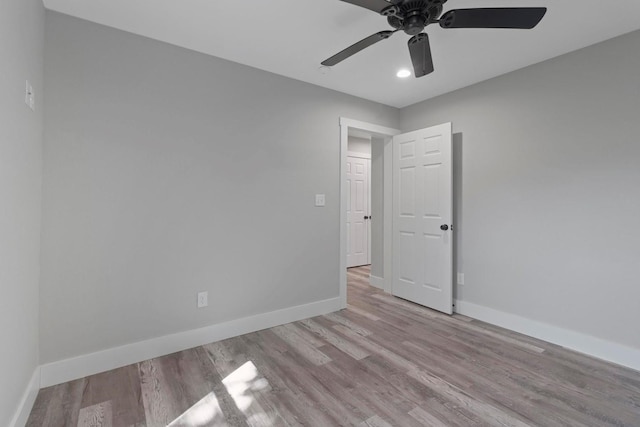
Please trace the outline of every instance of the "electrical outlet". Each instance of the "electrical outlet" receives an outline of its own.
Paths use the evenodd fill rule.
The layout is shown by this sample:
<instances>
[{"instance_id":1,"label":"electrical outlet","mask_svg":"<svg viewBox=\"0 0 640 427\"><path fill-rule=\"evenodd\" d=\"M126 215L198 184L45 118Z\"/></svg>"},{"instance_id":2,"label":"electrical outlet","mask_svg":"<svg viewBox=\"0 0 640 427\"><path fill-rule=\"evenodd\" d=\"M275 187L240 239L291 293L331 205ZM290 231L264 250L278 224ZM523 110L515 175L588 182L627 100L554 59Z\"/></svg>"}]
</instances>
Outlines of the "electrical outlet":
<instances>
[{"instance_id":1,"label":"electrical outlet","mask_svg":"<svg viewBox=\"0 0 640 427\"><path fill-rule=\"evenodd\" d=\"M199 308L203 308L208 306L208 292L204 291L205 292L199 292L197 295L197 307Z\"/></svg>"},{"instance_id":2,"label":"electrical outlet","mask_svg":"<svg viewBox=\"0 0 640 427\"><path fill-rule=\"evenodd\" d=\"M460 285L464 285L464 273L457 273L457 284Z\"/></svg>"}]
</instances>

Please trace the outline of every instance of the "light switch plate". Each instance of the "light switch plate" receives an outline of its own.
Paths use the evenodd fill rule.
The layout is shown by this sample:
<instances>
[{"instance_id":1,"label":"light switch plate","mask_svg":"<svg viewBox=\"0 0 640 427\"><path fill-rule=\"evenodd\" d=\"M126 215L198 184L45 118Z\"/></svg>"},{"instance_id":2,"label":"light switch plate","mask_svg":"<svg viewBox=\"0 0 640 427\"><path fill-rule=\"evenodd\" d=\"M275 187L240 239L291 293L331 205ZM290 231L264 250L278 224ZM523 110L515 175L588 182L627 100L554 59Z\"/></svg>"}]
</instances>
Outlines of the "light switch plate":
<instances>
[{"instance_id":1,"label":"light switch plate","mask_svg":"<svg viewBox=\"0 0 640 427\"><path fill-rule=\"evenodd\" d=\"M460 285L464 285L464 273L457 273L457 284Z\"/></svg>"},{"instance_id":2,"label":"light switch plate","mask_svg":"<svg viewBox=\"0 0 640 427\"><path fill-rule=\"evenodd\" d=\"M325 194L316 194L315 197L315 206L317 207L321 207L325 206Z\"/></svg>"},{"instance_id":3,"label":"light switch plate","mask_svg":"<svg viewBox=\"0 0 640 427\"><path fill-rule=\"evenodd\" d=\"M35 110L35 99L32 86L31 85L27 79L26 83L25 92L25 104L31 108L33 110Z\"/></svg>"}]
</instances>

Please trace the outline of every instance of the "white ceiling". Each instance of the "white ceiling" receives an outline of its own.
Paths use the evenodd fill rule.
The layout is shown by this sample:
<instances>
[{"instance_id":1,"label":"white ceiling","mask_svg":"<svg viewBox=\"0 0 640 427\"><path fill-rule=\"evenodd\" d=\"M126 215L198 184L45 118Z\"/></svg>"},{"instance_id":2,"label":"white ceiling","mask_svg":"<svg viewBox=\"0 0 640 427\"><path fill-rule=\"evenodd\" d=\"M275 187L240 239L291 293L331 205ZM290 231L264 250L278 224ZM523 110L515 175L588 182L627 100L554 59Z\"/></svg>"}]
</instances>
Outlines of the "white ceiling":
<instances>
[{"instance_id":1,"label":"white ceiling","mask_svg":"<svg viewBox=\"0 0 640 427\"><path fill-rule=\"evenodd\" d=\"M436 72L421 78L398 79L395 75L398 68L412 68L407 46L408 35L400 32L335 66L326 75L319 72L320 62L351 44L378 31L390 29L385 18L365 9L336 0L92 0L44 0L45 6L49 9L307 82L396 107L402 107L590 45L640 28L640 0L449 0L444 10L472 7L492 7L545 6L549 9L543 21L533 30L442 29L435 24L425 30L430 36Z\"/></svg>"}]
</instances>

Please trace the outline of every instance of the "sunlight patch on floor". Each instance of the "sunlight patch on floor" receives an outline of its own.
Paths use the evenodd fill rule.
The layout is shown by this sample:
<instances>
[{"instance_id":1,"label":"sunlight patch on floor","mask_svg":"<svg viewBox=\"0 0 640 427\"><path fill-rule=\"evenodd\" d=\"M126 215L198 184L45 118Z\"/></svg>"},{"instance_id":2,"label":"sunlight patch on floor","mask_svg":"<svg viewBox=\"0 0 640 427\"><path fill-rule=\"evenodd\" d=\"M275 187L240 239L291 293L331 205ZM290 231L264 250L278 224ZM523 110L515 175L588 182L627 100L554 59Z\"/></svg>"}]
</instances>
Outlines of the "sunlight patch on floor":
<instances>
[{"instance_id":1,"label":"sunlight patch on floor","mask_svg":"<svg viewBox=\"0 0 640 427\"><path fill-rule=\"evenodd\" d=\"M263 411L259 404L254 399L253 394L269 389L269 382L264 378L260 377L259 373L255 365L250 361L248 361L226 377L222 381L227 391L234 401L239 410L247 417L247 422L253 426L272 426L274 419Z\"/></svg>"},{"instance_id":2,"label":"sunlight patch on floor","mask_svg":"<svg viewBox=\"0 0 640 427\"><path fill-rule=\"evenodd\" d=\"M224 416L214 392L212 391L172 422L168 427L179 427L183 426L196 427L215 425L224 425Z\"/></svg>"},{"instance_id":3,"label":"sunlight patch on floor","mask_svg":"<svg viewBox=\"0 0 640 427\"><path fill-rule=\"evenodd\" d=\"M247 423L251 426L274 426L275 417L265 413L252 394L270 389L270 385L266 379L260 376L256 366L249 360L223 379L222 382L239 411L245 415ZM212 391L173 421L168 427L196 427L216 425L226 425L224 413L221 408L215 393Z\"/></svg>"}]
</instances>

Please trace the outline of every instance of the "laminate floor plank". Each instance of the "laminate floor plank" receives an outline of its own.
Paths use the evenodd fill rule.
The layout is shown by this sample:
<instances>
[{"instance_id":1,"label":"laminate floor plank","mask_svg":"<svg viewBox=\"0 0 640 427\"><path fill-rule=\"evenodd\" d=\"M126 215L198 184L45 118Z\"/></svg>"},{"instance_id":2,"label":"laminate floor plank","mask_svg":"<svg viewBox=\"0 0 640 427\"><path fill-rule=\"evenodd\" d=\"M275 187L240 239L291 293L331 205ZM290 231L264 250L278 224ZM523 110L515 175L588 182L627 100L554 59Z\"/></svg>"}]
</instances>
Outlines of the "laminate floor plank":
<instances>
[{"instance_id":1,"label":"laminate floor plank","mask_svg":"<svg viewBox=\"0 0 640 427\"><path fill-rule=\"evenodd\" d=\"M265 365L260 358L250 355L246 346L239 340L227 340L223 343L233 357L232 367L226 367L225 372L229 372L221 380L224 387L246 419L248 425L253 426L269 425L276 426L287 426L292 425L287 421L287 417L282 415L280 406L268 397L274 392L269 379L265 375Z\"/></svg>"},{"instance_id":2,"label":"laminate floor plank","mask_svg":"<svg viewBox=\"0 0 640 427\"><path fill-rule=\"evenodd\" d=\"M422 407L428 409L429 412L434 414L443 422L448 426L452 427L487 426L492 426L497 424L488 424L483 422L473 414L469 413L465 408L461 408L455 405L448 403L442 403L439 399L433 398L425 401L422 405ZM414 418L416 416L409 414Z\"/></svg>"},{"instance_id":3,"label":"laminate floor plank","mask_svg":"<svg viewBox=\"0 0 640 427\"><path fill-rule=\"evenodd\" d=\"M280 417L278 411L263 397L273 390L269 381L265 378L261 369L257 366L255 358L246 353L245 347L240 345L240 340L227 340L205 346L209 357L219 375L219 380L225 388L226 392L234 401L239 410L247 417L250 425L257 419L268 418L274 424Z\"/></svg>"},{"instance_id":4,"label":"laminate floor plank","mask_svg":"<svg viewBox=\"0 0 640 427\"><path fill-rule=\"evenodd\" d=\"M272 417L272 425L277 426L281 425L288 426L301 426L299 410L294 394L280 379L280 374L274 371L271 361L268 357L265 357L265 352L256 344L254 340L260 340L262 334L266 334L266 330L255 334L249 334L234 341L234 345L254 363L258 372L266 380L268 387L261 388L260 393L252 395L261 403L262 407L267 408Z\"/></svg>"},{"instance_id":5,"label":"laminate floor plank","mask_svg":"<svg viewBox=\"0 0 640 427\"><path fill-rule=\"evenodd\" d=\"M28 419L27 426L41 426L46 425L46 417L48 409L51 404L54 400L53 395L55 387L48 387L40 390L37 396Z\"/></svg>"},{"instance_id":6,"label":"laminate floor plank","mask_svg":"<svg viewBox=\"0 0 640 427\"><path fill-rule=\"evenodd\" d=\"M418 405L408 413L423 425L433 427L447 427L447 424L441 420L420 407Z\"/></svg>"},{"instance_id":7,"label":"laminate floor plank","mask_svg":"<svg viewBox=\"0 0 640 427\"><path fill-rule=\"evenodd\" d=\"M388 423L380 417L376 415L364 421L358 426L362 427L392 427L392 425Z\"/></svg>"},{"instance_id":8,"label":"laminate floor plank","mask_svg":"<svg viewBox=\"0 0 640 427\"><path fill-rule=\"evenodd\" d=\"M553 401L557 403L564 401L563 397L567 395L573 396L570 400L566 402L567 407L579 412L590 411L592 419L597 419L603 425L628 425L637 419L638 407L635 402L629 400L639 396L629 396L619 388L615 391L617 397L614 401L609 398L613 390L603 393L602 389L608 385L595 378L589 378L589 372L563 368L546 356L534 357L521 349L514 347L501 347L500 352L493 348L476 347L480 355L476 357L475 372L482 369L477 365L483 365L491 374L492 381L496 382L503 374L515 379L535 390L537 394L546 398L554 395ZM601 405L603 398L608 404Z\"/></svg>"},{"instance_id":9,"label":"laminate floor plank","mask_svg":"<svg viewBox=\"0 0 640 427\"><path fill-rule=\"evenodd\" d=\"M477 365L470 361L466 362L458 364L452 368L458 375L466 378L471 383L465 390L474 396L478 396L495 406L501 407L503 406L514 410L529 420L535 420L547 427L570 425L565 418L561 416L555 411L540 411L540 405L535 403L537 397L533 391L500 372L484 370L482 365ZM417 357L427 357L424 350L412 343L402 343L414 350ZM430 369L431 372L437 375L437 371Z\"/></svg>"},{"instance_id":10,"label":"laminate floor plank","mask_svg":"<svg viewBox=\"0 0 640 427\"><path fill-rule=\"evenodd\" d=\"M299 322L310 331L314 333L330 344L357 360L361 360L369 355L369 353L351 342L330 331L311 319L307 319Z\"/></svg>"},{"instance_id":11,"label":"laminate floor plank","mask_svg":"<svg viewBox=\"0 0 640 427\"><path fill-rule=\"evenodd\" d=\"M58 385L40 391L39 394L47 394L49 398L46 404L46 410L38 424L35 424L36 420L29 417L26 426L75 426L77 425L83 391L86 383L86 379L81 379Z\"/></svg>"},{"instance_id":12,"label":"laminate floor plank","mask_svg":"<svg viewBox=\"0 0 640 427\"><path fill-rule=\"evenodd\" d=\"M467 427L471 426L616 427L640 427L640 372L605 362L543 341L460 315L449 316L392 296L369 285L369 266L348 269L348 304L345 310L224 340L40 390L26 426L31 427L112 426L116 427L271 426L398 426Z\"/></svg>"},{"instance_id":13,"label":"laminate floor plank","mask_svg":"<svg viewBox=\"0 0 640 427\"><path fill-rule=\"evenodd\" d=\"M366 283L364 279L356 277L351 277L350 280L351 280L350 285L351 286L355 288L359 288L361 290L365 291L369 285Z\"/></svg>"},{"instance_id":14,"label":"laminate floor plank","mask_svg":"<svg viewBox=\"0 0 640 427\"><path fill-rule=\"evenodd\" d=\"M145 413L145 422L148 427L155 427L166 426L180 416L181 412L176 408L176 402L173 401L172 385L165 378L161 366L158 362L158 358L139 363L139 367L141 386L141 391Z\"/></svg>"},{"instance_id":15,"label":"laminate floor plank","mask_svg":"<svg viewBox=\"0 0 640 427\"><path fill-rule=\"evenodd\" d=\"M113 427L112 401L107 401L105 402L96 404L82 408L79 412L79 418L77 426L80 427Z\"/></svg>"},{"instance_id":16,"label":"laminate floor plank","mask_svg":"<svg viewBox=\"0 0 640 427\"><path fill-rule=\"evenodd\" d=\"M379 345L373 342L369 339L367 339L340 325L338 325L333 328L340 332L362 347L374 354L380 355L386 358L390 362L397 366L404 368L406 370L411 370L418 369L416 364L399 355L392 350L387 348L382 345Z\"/></svg>"},{"instance_id":17,"label":"laminate floor plank","mask_svg":"<svg viewBox=\"0 0 640 427\"><path fill-rule=\"evenodd\" d=\"M420 427L408 414L410 407L410 402L402 391L394 387L395 383L388 370L378 369L373 365L372 355L358 362L336 349L328 351L333 351L334 363L329 364L324 367L331 371L335 377L339 387L333 389L334 393L351 408L356 406L363 422L376 415L393 420L396 425Z\"/></svg>"},{"instance_id":18,"label":"laminate floor plank","mask_svg":"<svg viewBox=\"0 0 640 427\"><path fill-rule=\"evenodd\" d=\"M439 355L426 352L418 357L413 350L402 345L401 338L397 337L393 339L393 333L383 333L377 330L372 336L368 337L368 342L360 344L371 351L388 358L392 362L399 366L404 366L405 371L424 369L428 369L454 383L459 387L464 388L469 387L472 383L464 376L455 374L460 370L456 368L455 359L450 354L444 357L439 357ZM355 340L359 339L342 327L337 326L334 328Z\"/></svg>"},{"instance_id":19,"label":"laminate floor plank","mask_svg":"<svg viewBox=\"0 0 640 427\"><path fill-rule=\"evenodd\" d=\"M368 266L365 266L361 267L351 268L347 269L347 275L352 277L353 278L359 278L367 282L368 285L368 283L370 275L370 267Z\"/></svg>"},{"instance_id":20,"label":"laminate floor plank","mask_svg":"<svg viewBox=\"0 0 640 427\"><path fill-rule=\"evenodd\" d=\"M543 371L530 370L526 365L511 365L509 359L496 356L492 363L484 358L462 362L469 375L473 375L475 388L491 398L508 405L510 401L516 398L516 403L519 407L519 411L540 421L544 419L544 425L589 425L589 418L592 423L595 417L584 418L582 412L576 409L582 400L582 392L575 389L567 393L567 384L555 380ZM552 397L558 388L566 390L558 394L559 399ZM562 397L566 395L572 396L572 400L566 403ZM618 402L610 402L610 408L615 409ZM526 406L527 402L532 402L536 405L532 407ZM608 425L608 423L599 423L599 425Z\"/></svg>"},{"instance_id":21,"label":"laminate floor plank","mask_svg":"<svg viewBox=\"0 0 640 427\"><path fill-rule=\"evenodd\" d=\"M594 411L592 415L594 419L598 419L602 425L609 425L612 419L621 424L622 425L626 425L631 422L636 416L631 414L631 418L624 420L624 412L622 413L617 412L617 415L607 414L602 414ZM497 349L494 342L493 344L480 341L478 345L474 346L474 350L470 349L467 351L463 351L463 353L472 353L477 351L479 347L485 347L488 353L491 353ZM497 366L503 366L506 364L503 362L509 363L509 357L507 357ZM596 401L592 401L590 408L598 407L595 405ZM537 353L538 351L536 348L532 349L525 346L526 349L531 350ZM571 402L578 408L579 401L575 402ZM491 363L496 362L492 359L486 359ZM579 418L581 417L574 413L573 415ZM512 359L515 353L512 352L511 355ZM437 340L425 340L428 341L434 342ZM518 368L519 369L523 368L521 364ZM480 356L479 352L475 356ZM517 348L512 351L516 352ZM399 304L404 306L404 303ZM623 419L623 422L618 420ZM456 339L455 336L451 338ZM539 372L539 369L535 370ZM526 366L526 363L523 364Z\"/></svg>"},{"instance_id":22,"label":"laminate floor plank","mask_svg":"<svg viewBox=\"0 0 640 427\"><path fill-rule=\"evenodd\" d=\"M294 324L290 324L282 325L282 327L288 329L293 333L299 336L304 340L316 348L325 345L326 343L323 339L319 338L312 332L308 330L309 329L301 326L303 326L299 321Z\"/></svg>"},{"instance_id":23,"label":"laminate floor plank","mask_svg":"<svg viewBox=\"0 0 640 427\"><path fill-rule=\"evenodd\" d=\"M370 331L355 323L349 319L350 313L348 310L341 310L340 312L332 313L322 316L322 317L330 320L336 323L341 324L346 327L352 330L360 335L365 336L371 335Z\"/></svg>"},{"instance_id":24,"label":"laminate floor plank","mask_svg":"<svg viewBox=\"0 0 640 427\"><path fill-rule=\"evenodd\" d=\"M141 395L141 387L137 365L130 365L119 369L91 376L86 378L86 383L82 398L81 408L97 405L107 401L110 402L111 420L114 425L126 426L138 424L145 421L145 415Z\"/></svg>"},{"instance_id":25,"label":"laminate floor plank","mask_svg":"<svg viewBox=\"0 0 640 427\"><path fill-rule=\"evenodd\" d=\"M377 321L381 318L365 310L363 310L354 305L350 304L348 304L347 308L348 308L347 312L352 313L354 313L358 315L366 318L373 321Z\"/></svg>"},{"instance_id":26,"label":"laminate floor plank","mask_svg":"<svg viewBox=\"0 0 640 427\"><path fill-rule=\"evenodd\" d=\"M316 365L322 365L331 361L332 360L313 345L309 344L307 340L290 329L283 326L279 326L272 329L272 331L291 346L292 351L297 352L300 356L304 357Z\"/></svg>"},{"instance_id":27,"label":"laminate floor plank","mask_svg":"<svg viewBox=\"0 0 640 427\"><path fill-rule=\"evenodd\" d=\"M352 425L347 422L356 416L330 391L337 379L323 366L319 366L305 358L300 357L295 353L286 353L270 353L271 358L282 373L282 377L288 389L293 390L295 395L306 407L303 416L303 425ZM268 345L264 348L268 351Z\"/></svg>"},{"instance_id":28,"label":"laminate floor plank","mask_svg":"<svg viewBox=\"0 0 640 427\"><path fill-rule=\"evenodd\" d=\"M271 355L272 351L280 353L267 343L272 342L275 335L263 331L258 334L239 337L238 344L243 345L248 355L255 361L260 371L270 383L272 392L267 397L278 410L279 414L292 426L310 425L311 420L327 420L326 416L316 401L302 388L295 382L290 380L290 376L295 371L286 365L282 366L274 363L274 359Z\"/></svg>"},{"instance_id":29,"label":"laminate floor plank","mask_svg":"<svg viewBox=\"0 0 640 427\"><path fill-rule=\"evenodd\" d=\"M189 427L205 425L213 425L221 427L228 427L232 426L224 416L222 410L214 393L210 393L203 398L191 407L189 411L186 411L169 424L170 427Z\"/></svg>"},{"instance_id":30,"label":"laminate floor plank","mask_svg":"<svg viewBox=\"0 0 640 427\"><path fill-rule=\"evenodd\" d=\"M557 346L555 348L546 350L548 357L556 363L558 367L562 367L587 374L598 381L608 383L610 387L617 391L623 389L627 390L629 395L635 397L635 401L640 400L640 377L637 372L628 368L613 364L576 352Z\"/></svg>"},{"instance_id":31,"label":"laminate floor plank","mask_svg":"<svg viewBox=\"0 0 640 427\"><path fill-rule=\"evenodd\" d=\"M415 418L408 416L413 404L423 404L425 400L438 395L431 390L406 374L407 369L419 369L414 365L392 356L384 350L379 353L371 356L354 365L345 359L335 365L341 370L340 375L356 379L360 381L365 398L369 400L375 413L383 415L394 420L395 425L406 426L420 425ZM452 405L447 409L444 404L450 403L442 398L442 406L446 414L446 419L461 421L457 423L451 422L451 425L467 426L472 425L482 425L481 420L475 419L473 415ZM365 345L366 339L339 325L348 334L354 334L356 339L361 339L361 345ZM370 380L367 384L363 378ZM336 357L336 361L340 360Z\"/></svg>"},{"instance_id":32,"label":"laminate floor plank","mask_svg":"<svg viewBox=\"0 0 640 427\"><path fill-rule=\"evenodd\" d=\"M340 404L349 415L344 420L340 425L354 425L370 417L375 414L373 406L363 395L362 391L369 383L361 369L362 365L357 361L336 348L328 345L324 350L332 358L333 362L322 366L323 371L321 375L320 380L326 389ZM342 369L345 366L358 367L352 369L349 376L345 375Z\"/></svg>"},{"instance_id":33,"label":"laminate floor plank","mask_svg":"<svg viewBox=\"0 0 640 427\"><path fill-rule=\"evenodd\" d=\"M357 268L347 269L347 276L351 283L355 281L366 284L368 285L369 279L369 274L364 272ZM357 286L358 289L361 286Z\"/></svg>"},{"instance_id":34,"label":"laminate floor plank","mask_svg":"<svg viewBox=\"0 0 640 427\"><path fill-rule=\"evenodd\" d=\"M485 422L491 424L518 427L526 427L530 425L519 419L519 416L515 416L504 411L500 408L484 402L470 395L466 392L452 385L438 377L422 370L409 373L408 374L429 387L434 391L454 404L462 407L475 414Z\"/></svg>"},{"instance_id":35,"label":"laminate floor plank","mask_svg":"<svg viewBox=\"0 0 640 427\"><path fill-rule=\"evenodd\" d=\"M227 421L242 425L244 416L252 411L248 410L250 403L239 402L233 397L237 389L230 391L229 380L234 379L241 383L246 383L246 387L242 387L242 384L238 384L241 388L240 392L244 394L245 390L260 381L259 377L252 375L252 371L242 370L243 364L236 371L236 375L230 374L223 378L218 374L217 376L208 353L203 347L197 347L188 352L178 353L187 356L179 359L177 374L183 378L175 381L181 384L182 391L187 398L187 405L193 405L194 401L207 395L213 395L218 403L222 415ZM257 412L262 412L258 407Z\"/></svg>"},{"instance_id":36,"label":"laminate floor plank","mask_svg":"<svg viewBox=\"0 0 640 427\"><path fill-rule=\"evenodd\" d=\"M304 425L339 425L341 420L348 420L353 416L340 402L335 396L328 391L327 385L331 386L337 381L325 368L326 364L318 365L306 358L301 356L293 350L281 352L277 343L273 346L273 340L259 339L261 348L275 372L285 388L291 391L291 396L295 398L296 404L304 406L304 411L300 411L301 418ZM276 379L270 375L269 380ZM324 350L324 346L319 349Z\"/></svg>"}]
</instances>

